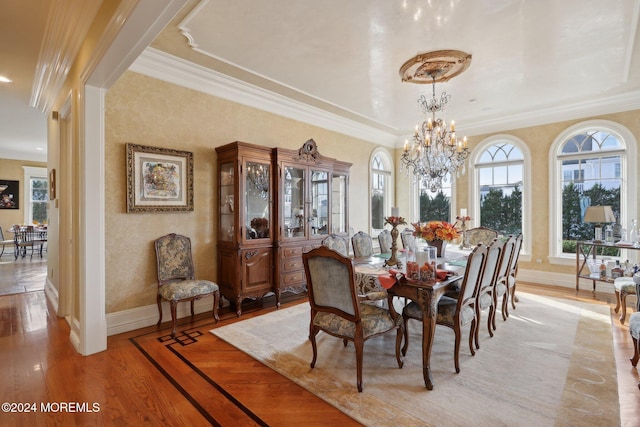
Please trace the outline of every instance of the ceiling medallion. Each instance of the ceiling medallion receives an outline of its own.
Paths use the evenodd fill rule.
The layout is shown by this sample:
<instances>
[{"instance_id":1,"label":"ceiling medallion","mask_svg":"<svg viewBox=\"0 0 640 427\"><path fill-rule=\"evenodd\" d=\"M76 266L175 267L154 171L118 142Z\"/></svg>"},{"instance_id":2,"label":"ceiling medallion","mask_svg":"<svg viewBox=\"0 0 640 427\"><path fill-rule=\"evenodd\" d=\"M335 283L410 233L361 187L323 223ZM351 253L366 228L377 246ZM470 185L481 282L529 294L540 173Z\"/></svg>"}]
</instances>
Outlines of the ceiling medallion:
<instances>
[{"instance_id":1,"label":"ceiling medallion","mask_svg":"<svg viewBox=\"0 0 640 427\"><path fill-rule=\"evenodd\" d=\"M403 82L407 82L421 84L429 84L441 82L445 82L466 70L470 64L472 56L464 52L456 50L440 50L438 51L429 52L419 54L405 62L400 69L400 75Z\"/></svg>"},{"instance_id":2,"label":"ceiling medallion","mask_svg":"<svg viewBox=\"0 0 640 427\"><path fill-rule=\"evenodd\" d=\"M431 83L433 88L431 100L422 94L418 99L418 108L421 116L416 126L412 142L406 141L401 158L401 171L405 170L407 175L412 171L415 181L420 181L424 187L435 193L442 190L443 181L453 180L465 171L465 162L469 154L466 137L459 139L456 134L454 121L446 122L443 115L451 97L444 91L438 100L436 96L435 82L445 82L467 69L472 56L457 50L442 50L418 55L403 64L400 70L402 81L422 84Z\"/></svg>"}]
</instances>

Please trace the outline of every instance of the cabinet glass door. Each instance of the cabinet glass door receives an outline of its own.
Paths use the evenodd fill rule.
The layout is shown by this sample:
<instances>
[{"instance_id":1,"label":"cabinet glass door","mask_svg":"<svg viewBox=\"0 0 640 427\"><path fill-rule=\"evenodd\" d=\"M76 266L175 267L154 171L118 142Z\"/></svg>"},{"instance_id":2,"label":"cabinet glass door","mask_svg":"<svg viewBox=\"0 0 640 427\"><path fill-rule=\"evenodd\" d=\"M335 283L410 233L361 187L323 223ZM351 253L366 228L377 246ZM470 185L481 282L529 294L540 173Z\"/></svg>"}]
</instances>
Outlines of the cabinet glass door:
<instances>
[{"instance_id":1,"label":"cabinet glass door","mask_svg":"<svg viewBox=\"0 0 640 427\"><path fill-rule=\"evenodd\" d=\"M305 169L299 168L292 166L284 166L284 173L282 207L284 234L286 238L295 237L306 236L306 227L305 200Z\"/></svg>"},{"instance_id":2,"label":"cabinet glass door","mask_svg":"<svg viewBox=\"0 0 640 427\"><path fill-rule=\"evenodd\" d=\"M269 238L271 225L270 223L271 215L270 209L271 191L271 183L270 164L264 163L246 161L244 178L245 216L246 240Z\"/></svg>"},{"instance_id":3,"label":"cabinet glass door","mask_svg":"<svg viewBox=\"0 0 640 427\"><path fill-rule=\"evenodd\" d=\"M232 162L221 164L220 171L220 199L218 202L219 207L220 229L219 231L221 240L228 241L234 241L234 231L235 233L234 222L234 163Z\"/></svg>"},{"instance_id":4,"label":"cabinet glass door","mask_svg":"<svg viewBox=\"0 0 640 427\"><path fill-rule=\"evenodd\" d=\"M331 224L333 233L347 233L347 182L346 175L334 174L332 178L332 186L331 190L332 194L331 203Z\"/></svg>"},{"instance_id":5,"label":"cabinet glass door","mask_svg":"<svg viewBox=\"0 0 640 427\"><path fill-rule=\"evenodd\" d=\"M312 234L320 234L324 235L329 234L328 228L329 226L329 186L328 177L329 175L327 171L311 170L311 214L310 219L312 231Z\"/></svg>"}]
</instances>

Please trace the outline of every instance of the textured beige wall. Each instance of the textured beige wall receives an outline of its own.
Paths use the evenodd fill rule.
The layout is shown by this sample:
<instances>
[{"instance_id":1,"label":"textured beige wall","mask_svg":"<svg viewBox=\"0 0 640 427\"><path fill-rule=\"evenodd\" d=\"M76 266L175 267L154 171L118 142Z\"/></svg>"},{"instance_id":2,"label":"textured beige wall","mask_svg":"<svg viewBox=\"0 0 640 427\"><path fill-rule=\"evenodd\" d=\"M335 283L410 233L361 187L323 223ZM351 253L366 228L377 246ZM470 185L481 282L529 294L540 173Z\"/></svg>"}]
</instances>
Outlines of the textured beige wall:
<instances>
[{"instance_id":1,"label":"textured beige wall","mask_svg":"<svg viewBox=\"0 0 640 427\"><path fill-rule=\"evenodd\" d=\"M362 183L368 183L368 159L377 145L174 85L128 71L106 94L106 144L105 153L106 175L106 313L155 304L156 286L156 272L153 240L166 233L174 232L191 236L197 277L216 280L216 178L215 174L216 156L214 148L237 140L265 146L298 149L309 137L315 140L322 155L354 163L351 170L350 205L350 224L357 230L367 230L367 218L368 192L362 190ZM146 145L192 151L194 155L194 212L172 213L126 213L126 181L125 146L127 142Z\"/></svg>"},{"instance_id":2,"label":"textured beige wall","mask_svg":"<svg viewBox=\"0 0 640 427\"><path fill-rule=\"evenodd\" d=\"M21 224L24 222L25 208L25 202L24 171L23 166L39 167L46 168L48 164L41 162L25 161L21 160L5 159L0 159L0 179L5 180L15 180L19 181L19 186L20 198L19 209L0 209L0 225L7 240L14 236L6 232L13 224Z\"/></svg>"}]
</instances>

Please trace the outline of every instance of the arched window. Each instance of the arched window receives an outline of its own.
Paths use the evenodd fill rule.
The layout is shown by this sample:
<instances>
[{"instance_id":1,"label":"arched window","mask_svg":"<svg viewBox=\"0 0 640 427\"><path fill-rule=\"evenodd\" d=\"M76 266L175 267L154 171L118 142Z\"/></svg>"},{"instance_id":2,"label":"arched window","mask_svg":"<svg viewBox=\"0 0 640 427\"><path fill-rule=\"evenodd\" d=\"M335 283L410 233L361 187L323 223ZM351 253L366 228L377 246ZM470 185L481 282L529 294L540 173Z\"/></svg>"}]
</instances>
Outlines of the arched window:
<instances>
[{"instance_id":1,"label":"arched window","mask_svg":"<svg viewBox=\"0 0 640 427\"><path fill-rule=\"evenodd\" d=\"M370 164L370 179L371 183L370 190L371 234L376 236L384 227L384 217L389 216L393 202L392 161L390 155L383 149L378 149L374 151Z\"/></svg>"},{"instance_id":2,"label":"arched window","mask_svg":"<svg viewBox=\"0 0 640 427\"><path fill-rule=\"evenodd\" d=\"M451 204L452 196L452 184L449 175L443 180L441 189L434 193L428 188L423 185L423 181L419 180L417 187L418 187L417 202L419 222L425 222L435 220L440 220L452 222L452 208Z\"/></svg>"},{"instance_id":3,"label":"arched window","mask_svg":"<svg viewBox=\"0 0 640 427\"><path fill-rule=\"evenodd\" d=\"M527 146L523 141L510 135L495 135L481 142L474 150L471 157L473 164L473 173L470 180L472 200L472 207L470 211L471 221L471 227L483 226L496 230L500 235L523 234L523 241L522 252L527 254L531 252L531 237L530 222L525 219L530 217L530 208L531 204L526 202L530 196L529 178L530 174L530 158Z\"/></svg>"},{"instance_id":4,"label":"arched window","mask_svg":"<svg viewBox=\"0 0 640 427\"><path fill-rule=\"evenodd\" d=\"M636 198L635 194L636 178L629 173L636 170L629 165L635 158L635 142L632 135L623 127L613 122L601 120L585 122L573 126L557 137L551 151L553 158L549 160L554 164L552 187L555 191L551 204L552 212L550 216L552 249L554 255L575 254L575 242L579 240L591 240L594 236L594 225L583 221L586 208L593 205L606 205L611 207L619 222L624 227L635 215Z\"/></svg>"}]
</instances>

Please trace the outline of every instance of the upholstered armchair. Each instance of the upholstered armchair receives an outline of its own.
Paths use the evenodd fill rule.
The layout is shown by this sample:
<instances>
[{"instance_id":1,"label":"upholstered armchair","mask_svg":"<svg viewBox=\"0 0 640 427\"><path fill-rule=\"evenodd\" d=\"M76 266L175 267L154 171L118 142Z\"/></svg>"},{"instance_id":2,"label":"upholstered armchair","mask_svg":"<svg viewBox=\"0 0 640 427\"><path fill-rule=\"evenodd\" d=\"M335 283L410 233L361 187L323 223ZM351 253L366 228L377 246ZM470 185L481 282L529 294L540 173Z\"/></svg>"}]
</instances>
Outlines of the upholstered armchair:
<instances>
[{"instance_id":1,"label":"upholstered armchair","mask_svg":"<svg viewBox=\"0 0 640 427\"><path fill-rule=\"evenodd\" d=\"M615 312L618 313L621 309L621 314L619 319L622 325L624 324L626 319L626 299L628 295L635 295L636 291L636 285L634 282L634 278L630 277L619 277L614 280L614 287L616 299L616 303Z\"/></svg>"},{"instance_id":2,"label":"upholstered armchair","mask_svg":"<svg viewBox=\"0 0 640 427\"><path fill-rule=\"evenodd\" d=\"M459 351L463 326L470 325L469 342L470 354L475 355L473 343L477 326L476 309L477 299L477 291L480 284L487 254L487 247L481 243L476 246L468 257L466 269L460 286L460 290L457 299L449 296L442 296L438 303L437 310L438 310L436 323L453 329L455 335L454 356L454 361L456 373L460 373L459 360ZM406 355L409 343L408 324L409 319L422 321L422 311L417 302L412 301L403 308L403 314L405 341L401 354Z\"/></svg>"},{"instance_id":3,"label":"upholstered armchair","mask_svg":"<svg viewBox=\"0 0 640 427\"><path fill-rule=\"evenodd\" d=\"M634 354L631 360L632 366L636 367L639 359L640 359L640 273L635 273L633 277L634 282L636 289L636 297L637 305L635 313L631 314L629 322L629 330L632 337L634 348ZM640 381L637 386L640 388Z\"/></svg>"},{"instance_id":4,"label":"upholstered armchair","mask_svg":"<svg viewBox=\"0 0 640 427\"><path fill-rule=\"evenodd\" d=\"M380 232L378 236L378 239L381 253L386 253L390 254L391 253L392 241L391 231L385 229Z\"/></svg>"},{"instance_id":5,"label":"upholstered armchair","mask_svg":"<svg viewBox=\"0 0 640 427\"><path fill-rule=\"evenodd\" d=\"M344 256L348 256L349 251L348 244L346 237L340 236L336 234L330 234L322 241L322 245L339 253Z\"/></svg>"},{"instance_id":6,"label":"upholstered armchair","mask_svg":"<svg viewBox=\"0 0 640 427\"><path fill-rule=\"evenodd\" d=\"M482 243L488 246L494 239L498 237L498 232L489 228L483 227L477 227L464 231L464 238L466 243L472 247L476 246L478 243Z\"/></svg>"},{"instance_id":7,"label":"upholstered armchair","mask_svg":"<svg viewBox=\"0 0 640 427\"><path fill-rule=\"evenodd\" d=\"M372 239L370 235L362 231L358 231L352 238L352 242L354 254L355 258L373 256L373 248Z\"/></svg>"},{"instance_id":8,"label":"upholstered armchair","mask_svg":"<svg viewBox=\"0 0 640 427\"><path fill-rule=\"evenodd\" d=\"M172 233L161 237L155 241L155 250L156 254L158 287L157 302L159 313L159 319L157 325L160 326L162 319L162 300L169 300L172 320L172 330L171 335L175 337L177 317L177 304L181 301L190 301L191 307L191 316L194 317L194 301L213 294L213 315L216 322L219 320L218 309L220 298L220 293L218 285L210 280L195 279L191 248L191 240L185 236Z\"/></svg>"},{"instance_id":9,"label":"upholstered armchair","mask_svg":"<svg viewBox=\"0 0 640 427\"><path fill-rule=\"evenodd\" d=\"M358 391L363 392L362 371L364 342L370 338L387 332L396 331L395 351L398 367L402 369L403 363L400 353L400 348L403 335L403 325L401 317L392 311L377 306L362 303L358 297L355 284L355 275L352 260L326 247L322 246L303 254L303 261L307 279L308 297L311 310L309 336L312 345L313 357L310 366L314 369L317 359L317 349L316 336L321 331L343 340L345 347L349 341L354 343L355 349Z\"/></svg>"}]
</instances>

